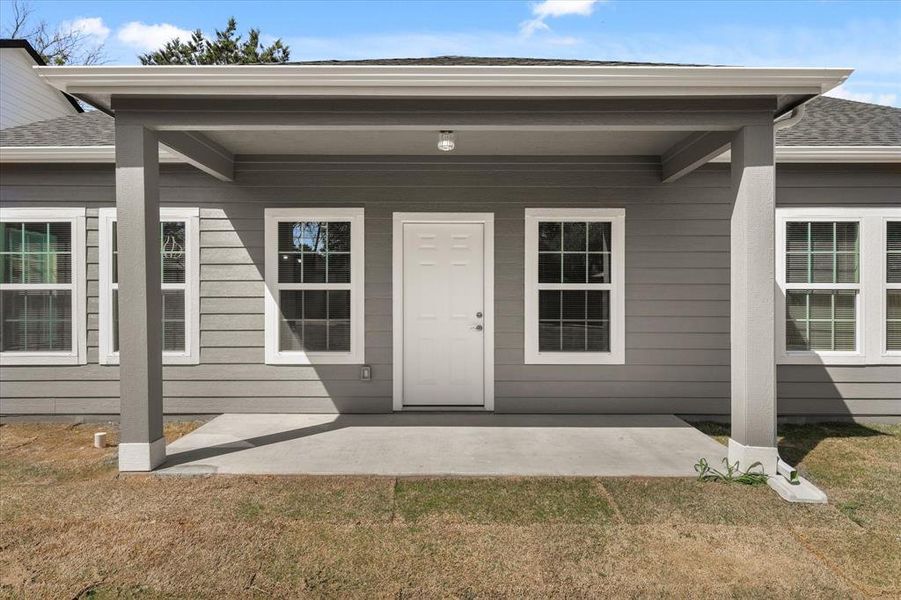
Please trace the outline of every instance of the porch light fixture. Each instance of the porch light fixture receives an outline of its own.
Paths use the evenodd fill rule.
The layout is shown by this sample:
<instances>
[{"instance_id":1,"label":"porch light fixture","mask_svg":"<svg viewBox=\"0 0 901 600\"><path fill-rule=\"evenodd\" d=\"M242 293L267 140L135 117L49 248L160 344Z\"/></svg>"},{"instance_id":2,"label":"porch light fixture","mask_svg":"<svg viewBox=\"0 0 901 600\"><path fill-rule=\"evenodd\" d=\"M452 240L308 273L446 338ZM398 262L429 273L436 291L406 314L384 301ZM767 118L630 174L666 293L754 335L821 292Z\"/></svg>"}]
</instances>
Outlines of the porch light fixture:
<instances>
[{"instance_id":1,"label":"porch light fixture","mask_svg":"<svg viewBox=\"0 0 901 600\"><path fill-rule=\"evenodd\" d=\"M439 132L439 140L437 146L438 149L443 152L449 152L455 149L455 135L453 131L449 130L443 130Z\"/></svg>"}]
</instances>

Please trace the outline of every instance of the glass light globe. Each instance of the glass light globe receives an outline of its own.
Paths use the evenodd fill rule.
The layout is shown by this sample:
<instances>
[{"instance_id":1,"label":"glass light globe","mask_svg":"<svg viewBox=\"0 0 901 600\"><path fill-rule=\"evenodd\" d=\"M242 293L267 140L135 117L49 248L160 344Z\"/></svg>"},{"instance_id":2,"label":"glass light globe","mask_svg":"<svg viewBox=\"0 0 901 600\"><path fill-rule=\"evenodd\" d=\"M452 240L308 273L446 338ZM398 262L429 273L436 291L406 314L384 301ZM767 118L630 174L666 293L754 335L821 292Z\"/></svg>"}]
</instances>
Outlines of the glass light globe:
<instances>
[{"instance_id":1,"label":"glass light globe","mask_svg":"<svg viewBox=\"0 0 901 600\"><path fill-rule=\"evenodd\" d=\"M453 131L441 131L439 134L439 139L437 147L440 151L447 152L454 150L455 146L455 135Z\"/></svg>"}]
</instances>

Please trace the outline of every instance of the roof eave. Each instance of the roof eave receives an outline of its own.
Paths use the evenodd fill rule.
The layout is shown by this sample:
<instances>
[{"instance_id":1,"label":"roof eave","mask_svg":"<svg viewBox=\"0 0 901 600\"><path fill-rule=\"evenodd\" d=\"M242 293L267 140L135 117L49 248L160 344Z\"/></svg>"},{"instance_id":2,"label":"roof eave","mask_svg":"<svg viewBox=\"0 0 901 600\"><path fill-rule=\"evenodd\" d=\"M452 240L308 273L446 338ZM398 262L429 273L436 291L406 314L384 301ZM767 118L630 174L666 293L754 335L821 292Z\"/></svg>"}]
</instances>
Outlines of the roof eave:
<instances>
[{"instance_id":1,"label":"roof eave","mask_svg":"<svg viewBox=\"0 0 901 600\"><path fill-rule=\"evenodd\" d=\"M535 66L282 65L226 66L127 66L35 67L41 77L59 90L87 100L102 109L108 109L111 95L226 96L354 96L449 97L655 97L776 95L781 96L815 96L830 90L844 82L853 69L795 68L632 66Z\"/></svg>"}]
</instances>

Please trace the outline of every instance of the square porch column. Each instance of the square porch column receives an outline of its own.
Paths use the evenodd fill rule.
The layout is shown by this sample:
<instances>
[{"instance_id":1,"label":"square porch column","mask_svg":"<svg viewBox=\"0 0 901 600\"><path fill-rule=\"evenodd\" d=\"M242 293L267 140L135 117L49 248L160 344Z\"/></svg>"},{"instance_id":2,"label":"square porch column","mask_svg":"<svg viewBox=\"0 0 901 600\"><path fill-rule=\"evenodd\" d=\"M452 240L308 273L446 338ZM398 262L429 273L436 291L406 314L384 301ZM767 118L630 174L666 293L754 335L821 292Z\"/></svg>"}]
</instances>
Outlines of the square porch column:
<instances>
[{"instance_id":1,"label":"square porch column","mask_svg":"<svg viewBox=\"0 0 901 600\"><path fill-rule=\"evenodd\" d=\"M731 164L733 200L731 222L731 282L730 295L731 317L731 435L728 447L729 463L738 461L744 470L757 460L763 464L765 472L775 475L777 458L776 439L776 387L774 293L775 279L774 247L775 241L775 185L774 128L771 124L742 127L735 135L731 145Z\"/></svg>"},{"instance_id":2,"label":"square porch column","mask_svg":"<svg viewBox=\"0 0 901 600\"><path fill-rule=\"evenodd\" d=\"M156 133L138 124L121 123L117 120L115 133L118 260L118 281L121 437L119 447L119 471L150 471L165 461L165 441L163 436L161 290L158 139Z\"/></svg>"}]
</instances>

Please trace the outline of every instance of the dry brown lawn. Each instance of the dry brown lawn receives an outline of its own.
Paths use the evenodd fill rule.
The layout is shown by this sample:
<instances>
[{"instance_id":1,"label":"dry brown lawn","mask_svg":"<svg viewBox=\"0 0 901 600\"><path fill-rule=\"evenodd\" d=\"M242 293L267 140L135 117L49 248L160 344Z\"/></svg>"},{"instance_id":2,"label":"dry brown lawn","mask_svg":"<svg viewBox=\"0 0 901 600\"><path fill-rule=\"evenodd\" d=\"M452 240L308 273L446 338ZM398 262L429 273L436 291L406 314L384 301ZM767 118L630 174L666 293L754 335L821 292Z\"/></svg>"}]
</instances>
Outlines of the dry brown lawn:
<instances>
[{"instance_id":1,"label":"dry brown lawn","mask_svg":"<svg viewBox=\"0 0 901 600\"><path fill-rule=\"evenodd\" d=\"M668 597L817 598L898 597L901 593L901 426L824 425L782 428L782 453L831 495L829 506L788 505L767 488L708 483L682 479L407 479L348 477L198 477L118 476L115 467L115 447L99 451L91 447L92 432L109 426L14 423L0 427L0 596L22 598L219 598L223 597L524 598ZM195 424L168 424L169 439L188 432ZM717 425L702 426L715 437L724 433Z\"/></svg>"}]
</instances>

